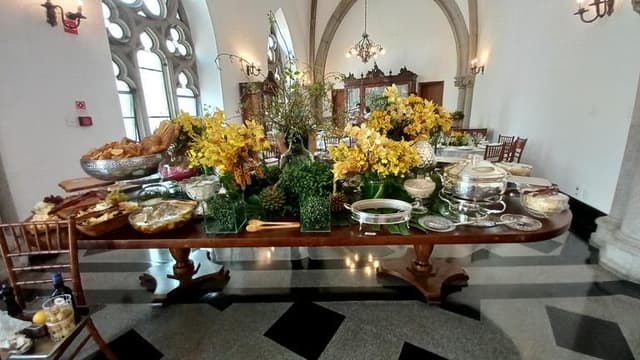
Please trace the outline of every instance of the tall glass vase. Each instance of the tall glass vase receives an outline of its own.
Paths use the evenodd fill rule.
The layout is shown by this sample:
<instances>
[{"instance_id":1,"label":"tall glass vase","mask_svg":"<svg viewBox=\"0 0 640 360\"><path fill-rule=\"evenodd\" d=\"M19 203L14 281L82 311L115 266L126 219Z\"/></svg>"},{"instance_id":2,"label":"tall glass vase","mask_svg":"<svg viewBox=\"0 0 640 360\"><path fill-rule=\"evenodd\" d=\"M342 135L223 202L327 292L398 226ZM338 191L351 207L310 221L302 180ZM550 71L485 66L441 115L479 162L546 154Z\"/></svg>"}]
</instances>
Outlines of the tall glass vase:
<instances>
[{"instance_id":1,"label":"tall glass vase","mask_svg":"<svg viewBox=\"0 0 640 360\"><path fill-rule=\"evenodd\" d=\"M247 221L246 208L246 204L242 193L232 193L220 193L211 198L204 203L204 220L203 225L204 231L208 234L236 234L242 231Z\"/></svg>"},{"instance_id":2,"label":"tall glass vase","mask_svg":"<svg viewBox=\"0 0 640 360\"><path fill-rule=\"evenodd\" d=\"M384 178L374 177L366 177L363 182L361 187L362 199L367 199L384 198L386 190L386 182Z\"/></svg>"}]
</instances>

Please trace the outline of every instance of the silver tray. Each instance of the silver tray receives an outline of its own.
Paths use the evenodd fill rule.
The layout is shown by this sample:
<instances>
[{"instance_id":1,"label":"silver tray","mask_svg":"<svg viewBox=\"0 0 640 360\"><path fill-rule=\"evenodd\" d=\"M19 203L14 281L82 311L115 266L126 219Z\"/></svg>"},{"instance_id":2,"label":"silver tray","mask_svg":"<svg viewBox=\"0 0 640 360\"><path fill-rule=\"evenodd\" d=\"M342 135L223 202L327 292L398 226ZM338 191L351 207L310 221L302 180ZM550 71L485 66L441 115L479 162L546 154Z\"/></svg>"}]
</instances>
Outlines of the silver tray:
<instances>
[{"instance_id":1,"label":"silver tray","mask_svg":"<svg viewBox=\"0 0 640 360\"><path fill-rule=\"evenodd\" d=\"M351 211L351 215L352 219L362 224L366 224L387 225L403 223L409 221L411 217L412 205L404 201L392 199L370 199L357 201L350 205L345 203L344 207ZM389 214L378 214L365 211L371 209L392 209L397 211Z\"/></svg>"}]
</instances>

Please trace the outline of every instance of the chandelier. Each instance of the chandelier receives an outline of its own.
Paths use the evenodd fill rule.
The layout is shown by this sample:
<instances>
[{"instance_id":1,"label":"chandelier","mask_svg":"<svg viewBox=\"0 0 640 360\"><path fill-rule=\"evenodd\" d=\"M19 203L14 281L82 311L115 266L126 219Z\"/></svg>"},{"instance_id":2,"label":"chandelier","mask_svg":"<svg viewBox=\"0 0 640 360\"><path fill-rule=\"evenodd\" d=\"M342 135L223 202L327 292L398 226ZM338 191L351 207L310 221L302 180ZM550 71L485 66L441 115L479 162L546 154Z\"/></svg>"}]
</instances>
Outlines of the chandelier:
<instances>
[{"instance_id":1,"label":"chandelier","mask_svg":"<svg viewBox=\"0 0 640 360\"><path fill-rule=\"evenodd\" d=\"M380 44L372 42L369 38L369 36L367 33L367 0L365 0L364 19L364 31L360 40L352 47L347 51L346 56L348 58L355 56L361 59L363 63L367 63L370 59L374 59L381 55L385 55L385 50Z\"/></svg>"}]
</instances>

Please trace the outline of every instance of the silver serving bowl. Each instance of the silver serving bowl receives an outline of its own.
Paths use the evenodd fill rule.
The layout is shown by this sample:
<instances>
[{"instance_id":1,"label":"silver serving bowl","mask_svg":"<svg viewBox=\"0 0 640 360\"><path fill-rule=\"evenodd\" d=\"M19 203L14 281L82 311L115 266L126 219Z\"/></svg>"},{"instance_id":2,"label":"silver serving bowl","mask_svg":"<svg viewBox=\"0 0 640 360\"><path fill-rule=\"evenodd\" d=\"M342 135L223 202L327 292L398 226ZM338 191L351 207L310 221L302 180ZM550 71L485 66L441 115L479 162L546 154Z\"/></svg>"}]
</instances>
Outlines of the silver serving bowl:
<instances>
[{"instance_id":1,"label":"silver serving bowl","mask_svg":"<svg viewBox=\"0 0 640 360\"><path fill-rule=\"evenodd\" d=\"M90 176L103 180L110 181L129 180L144 177L158 172L158 166L162 158L162 153L156 154L122 159L96 160L80 160L81 167Z\"/></svg>"}]
</instances>

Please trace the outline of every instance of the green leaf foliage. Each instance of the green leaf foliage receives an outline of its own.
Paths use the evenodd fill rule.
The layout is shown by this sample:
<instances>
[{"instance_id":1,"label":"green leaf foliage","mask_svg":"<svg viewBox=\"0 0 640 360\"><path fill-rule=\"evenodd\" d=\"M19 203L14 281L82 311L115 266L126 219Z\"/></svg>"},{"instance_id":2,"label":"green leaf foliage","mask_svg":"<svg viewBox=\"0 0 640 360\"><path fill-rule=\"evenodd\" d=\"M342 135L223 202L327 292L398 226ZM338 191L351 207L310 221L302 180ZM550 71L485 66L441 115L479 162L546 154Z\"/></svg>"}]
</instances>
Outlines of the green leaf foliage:
<instances>
[{"instance_id":1,"label":"green leaf foliage","mask_svg":"<svg viewBox=\"0 0 640 360\"><path fill-rule=\"evenodd\" d=\"M264 166L263 164L262 169L265 177L261 177L254 173L251 176L251 184L246 187L245 194L246 196L257 195L265 188L273 185L277 183L280 177L281 173L281 169L277 166Z\"/></svg>"},{"instance_id":2,"label":"green leaf foliage","mask_svg":"<svg viewBox=\"0 0 640 360\"><path fill-rule=\"evenodd\" d=\"M333 176L331 169L326 163L320 162L313 162L313 163L296 166L287 167L282 173L280 185L284 190L290 199L295 200L299 198L303 195L327 195L331 193Z\"/></svg>"}]
</instances>

